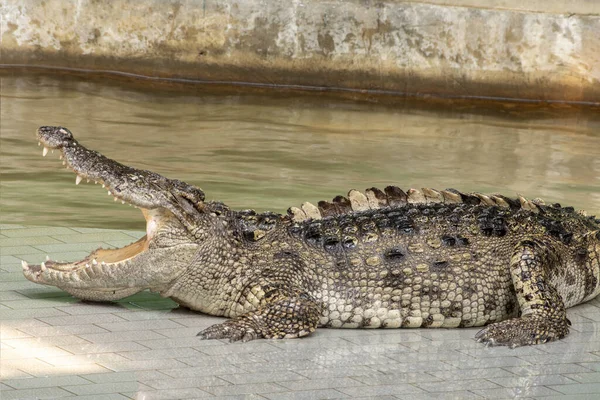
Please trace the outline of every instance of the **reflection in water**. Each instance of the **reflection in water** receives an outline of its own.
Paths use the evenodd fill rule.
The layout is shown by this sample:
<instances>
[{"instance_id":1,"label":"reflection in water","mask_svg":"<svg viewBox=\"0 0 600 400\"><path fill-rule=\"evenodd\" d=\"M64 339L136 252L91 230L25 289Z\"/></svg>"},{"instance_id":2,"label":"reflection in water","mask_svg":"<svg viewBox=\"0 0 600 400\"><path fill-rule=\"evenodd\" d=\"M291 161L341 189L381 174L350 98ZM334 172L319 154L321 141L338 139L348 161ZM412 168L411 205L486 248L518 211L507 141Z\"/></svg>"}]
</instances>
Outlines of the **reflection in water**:
<instances>
[{"instance_id":1,"label":"reflection in water","mask_svg":"<svg viewBox=\"0 0 600 400\"><path fill-rule=\"evenodd\" d=\"M33 133L39 125L62 125L68 127L84 145L129 165L153 171L200 186L210 199L218 199L235 208L255 208L283 212L291 205L331 198L350 189L395 184L405 188L416 187L455 188L539 197L600 213L600 118L574 111L572 115L544 113L503 117L465 111L422 111L361 104L317 98L245 95L193 95L170 92L133 90L74 79L23 76L1 78L2 222L38 225L87 226L128 229L143 229L143 220L137 211L114 203L100 188L87 185L74 186L75 176L62 170L56 154L42 158Z\"/></svg>"}]
</instances>

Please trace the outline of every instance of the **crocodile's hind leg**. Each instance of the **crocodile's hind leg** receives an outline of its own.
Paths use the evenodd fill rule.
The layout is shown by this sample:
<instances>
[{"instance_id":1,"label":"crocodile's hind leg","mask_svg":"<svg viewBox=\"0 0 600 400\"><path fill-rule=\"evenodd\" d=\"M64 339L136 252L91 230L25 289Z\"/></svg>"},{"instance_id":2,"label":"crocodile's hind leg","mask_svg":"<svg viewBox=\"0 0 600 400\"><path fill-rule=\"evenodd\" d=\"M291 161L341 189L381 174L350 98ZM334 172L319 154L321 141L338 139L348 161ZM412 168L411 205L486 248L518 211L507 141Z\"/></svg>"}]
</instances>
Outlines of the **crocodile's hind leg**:
<instances>
[{"instance_id":1,"label":"crocodile's hind leg","mask_svg":"<svg viewBox=\"0 0 600 400\"><path fill-rule=\"evenodd\" d=\"M516 248L511 260L510 270L520 309L520 317L491 324L476 334L476 339L489 345L501 345L513 347L543 343L560 339L566 336L569 331L568 327L569 323L563 301L556 289L548 281L547 270L555 266L560 261L552 249L552 244L534 240L523 240Z\"/></svg>"},{"instance_id":2,"label":"crocodile's hind leg","mask_svg":"<svg viewBox=\"0 0 600 400\"><path fill-rule=\"evenodd\" d=\"M316 329L321 310L313 299L305 293L299 290L278 288L272 288L255 286L250 292L259 296L266 290L261 306L256 310L234 318L223 323L214 325L197 334L203 339L219 339L228 338L232 341L247 341L262 338L294 338L308 335Z\"/></svg>"}]
</instances>

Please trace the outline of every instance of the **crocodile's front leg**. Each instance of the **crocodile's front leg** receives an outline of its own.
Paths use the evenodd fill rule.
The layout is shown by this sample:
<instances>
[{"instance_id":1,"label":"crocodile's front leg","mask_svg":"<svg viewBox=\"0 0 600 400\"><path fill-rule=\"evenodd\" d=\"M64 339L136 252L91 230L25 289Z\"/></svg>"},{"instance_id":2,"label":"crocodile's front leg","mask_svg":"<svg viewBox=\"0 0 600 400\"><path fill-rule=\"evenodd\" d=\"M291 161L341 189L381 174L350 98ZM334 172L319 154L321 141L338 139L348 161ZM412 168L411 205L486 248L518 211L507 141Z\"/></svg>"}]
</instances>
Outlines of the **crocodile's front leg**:
<instances>
[{"instance_id":1,"label":"crocodile's front leg","mask_svg":"<svg viewBox=\"0 0 600 400\"><path fill-rule=\"evenodd\" d=\"M261 293L265 288L269 291L264 297L260 307L256 310L234 318L223 323L214 325L197 334L203 339L218 339L227 338L231 341L247 341L262 338L295 338L308 335L316 329L321 310L315 301L305 292L299 289L267 288L257 286L251 290L255 293Z\"/></svg>"},{"instance_id":2,"label":"crocodile's front leg","mask_svg":"<svg viewBox=\"0 0 600 400\"><path fill-rule=\"evenodd\" d=\"M477 333L476 340L491 345L503 345L513 347L543 343L560 339L566 336L569 331L569 325L563 300L555 288L548 281L547 270L560 262L552 250L552 244L533 240L524 240L516 248L511 261L510 271L520 308L520 317L492 324Z\"/></svg>"},{"instance_id":3,"label":"crocodile's front leg","mask_svg":"<svg viewBox=\"0 0 600 400\"><path fill-rule=\"evenodd\" d=\"M258 304L257 309L235 317L223 323L211 326L198 334L202 339L217 339L228 338L232 341L246 341L261 338L295 338L308 335L316 329L322 310L318 302L310 295L308 290L315 281L308 278L305 272L306 265L297 254L285 251L274 255L270 263L270 268L263 269L254 283L248 284L237 300L236 305Z\"/></svg>"}]
</instances>

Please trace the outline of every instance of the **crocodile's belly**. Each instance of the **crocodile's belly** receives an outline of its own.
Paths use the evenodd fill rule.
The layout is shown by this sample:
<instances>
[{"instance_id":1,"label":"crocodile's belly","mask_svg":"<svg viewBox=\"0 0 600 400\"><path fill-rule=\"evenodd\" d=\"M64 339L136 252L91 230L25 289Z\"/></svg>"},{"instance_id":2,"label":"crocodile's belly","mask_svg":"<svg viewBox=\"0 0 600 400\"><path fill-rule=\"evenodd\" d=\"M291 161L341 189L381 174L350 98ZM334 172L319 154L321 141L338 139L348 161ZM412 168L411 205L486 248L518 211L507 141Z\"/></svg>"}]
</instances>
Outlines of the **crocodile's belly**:
<instances>
[{"instance_id":1,"label":"crocodile's belly","mask_svg":"<svg viewBox=\"0 0 600 400\"><path fill-rule=\"evenodd\" d=\"M484 276L448 277L441 279L436 276L427 275L405 279L407 283L387 286L381 282L365 279L355 281L352 286L336 284L313 294L323 305L323 313L319 323L321 327L342 328L416 328L420 327L445 328L480 326L506 319L516 314L518 306L510 277L499 281Z\"/></svg>"}]
</instances>

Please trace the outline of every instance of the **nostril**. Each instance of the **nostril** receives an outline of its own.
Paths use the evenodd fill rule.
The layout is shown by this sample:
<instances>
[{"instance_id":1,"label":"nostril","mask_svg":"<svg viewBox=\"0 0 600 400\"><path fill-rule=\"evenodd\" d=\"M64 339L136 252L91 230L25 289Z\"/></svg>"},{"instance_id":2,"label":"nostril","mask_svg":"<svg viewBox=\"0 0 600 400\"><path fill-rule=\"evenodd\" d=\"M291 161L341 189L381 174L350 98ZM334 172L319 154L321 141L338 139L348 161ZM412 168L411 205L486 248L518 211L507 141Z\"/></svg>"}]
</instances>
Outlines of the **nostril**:
<instances>
[{"instance_id":1,"label":"nostril","mask_svg":"<svg viewBox=\"0 0 600 400\"><path fill-rule=\"evenodd\" d=\"M46 147L55 148L59 148L67 145L74 141L73 136L71 132L67 129L62 127L52 126L41 126L37 132L38 140L43 143Z\"/></svg>"}]
</instances>

